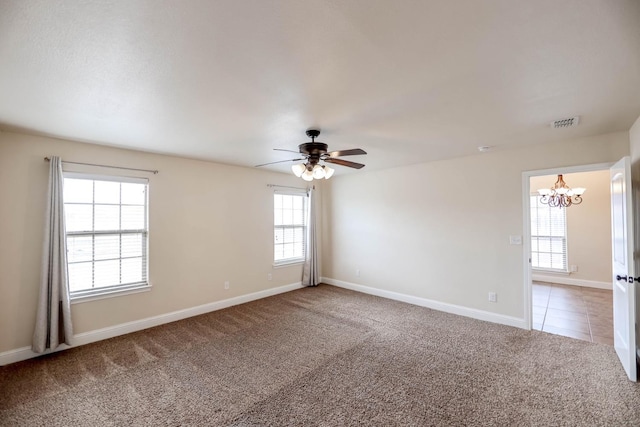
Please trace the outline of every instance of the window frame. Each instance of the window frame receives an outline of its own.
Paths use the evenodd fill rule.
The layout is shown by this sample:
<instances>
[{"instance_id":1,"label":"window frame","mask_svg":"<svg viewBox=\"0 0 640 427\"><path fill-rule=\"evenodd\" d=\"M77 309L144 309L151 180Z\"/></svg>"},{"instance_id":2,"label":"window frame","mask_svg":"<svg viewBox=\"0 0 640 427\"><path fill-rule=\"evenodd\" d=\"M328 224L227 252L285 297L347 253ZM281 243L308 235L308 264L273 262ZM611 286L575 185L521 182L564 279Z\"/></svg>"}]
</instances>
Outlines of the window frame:
<instances>
[{"instance_id":1,"label":"window frame","mask_svg":"<svg viewBox=\"0 0 640 427\"><path fill-rule=\"evenodd\" d=\"M531 229L533 224L533 209L539 210L538 202L540 197L538 193L532 193L530 195L530 210L529 214L530 218L530 229L531 243L530 241L531 266L532 270L540 272L545 272L563 274L569 274L568 238L567 227L567 221L566 208L561 208L544 205L548 210L557 209L562 209L564 218L563 231L563 235L561 236L544 235L534 234L533 230ZM553 239L562 239L563 248L564 250L562 254L564 257L564 268L554 268L538 267L534 266L534 254L544 253L549 255L558 254L558 252L553 252L551 248ZM550 250L548 251L533 250L533 241L540 238L546 238L550 239ZM535 203L531 200L534 196L536 199Z\"/></svg>"},{"instance_id":2,"label":"window frame","mask_svg":"<svg viewBox=\"0 0 640 427\"><path fill-rule=\"evenodd\" d=\"M272 258L274 267L282 267L304 263L306 259L308 220L308 192L304 190L297 191L293 190L281 191L283 190L274 190L272 197L272 211L274 215L273 222L273 242L272 246L273 254ZM283 225L285 224L276 225L275 220L275 195L297 196L302 198L303 204L303 226L293 224ZM276 260L276 239L275 234L277 228L288 229L300 228L301 226L303 230L303 253L301 257L293 257Z\"/></svg>"},{"instance_id":3,"label":"window frame","mask_svg":"<svg viewBox=\"0 0 640 427\"><path fill-rule=\"evenodd\" d=\"M149 291L151 287L149 276L149 182L148 178L88 173L69 171L63 171L63 179L81 179L93 181L105 181L109 182L145 184L144 225L143 229L127 230L111 230L68 232L67 228L65 211L65 240L70 236L89 236L135 234L142 234L143 242L142 248L143 276L143 281L94 288L87 288L82 290L70 291L70 298L72 303L84 302L99 299ZM68 267L69 269L68 251L67 247L67 275L69 278ZM95 220L95 212L92 212L92 220ZM117 206L122 207L122 199ZM90 204L95 207L95 200ZM63 195L63 201L66 208L66 203ZM123 259L121 253L119 259ZM93 264L96 259L92 259Z\"/></svg>"}]
</instances>

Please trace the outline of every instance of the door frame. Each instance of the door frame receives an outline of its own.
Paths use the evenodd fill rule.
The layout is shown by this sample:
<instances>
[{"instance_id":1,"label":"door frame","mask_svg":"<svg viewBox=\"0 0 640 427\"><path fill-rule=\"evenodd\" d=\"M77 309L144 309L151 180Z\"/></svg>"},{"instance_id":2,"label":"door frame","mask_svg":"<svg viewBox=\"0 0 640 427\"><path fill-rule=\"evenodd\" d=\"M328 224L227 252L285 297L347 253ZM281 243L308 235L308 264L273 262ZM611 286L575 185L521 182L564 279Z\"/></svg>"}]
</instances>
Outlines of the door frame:
<instances>
[{"instance_id":1,"label":"door frame","mask_svg":"<svg viewBox=\"0 0 640 427\"><path fill-rule=\"evenodd\" d=\"M530 196L531 191L530 186L530 178L537 176L590 172L608 170L615 162L591 164L573 166L559 167L547 169L526 171L522 172L522 195L523 217L523 266L524 276L523 280L524 284L524 313L525 327L528 331L532 329L532 281L530 263L531 253Z\"/></svg>"}]
</instances>

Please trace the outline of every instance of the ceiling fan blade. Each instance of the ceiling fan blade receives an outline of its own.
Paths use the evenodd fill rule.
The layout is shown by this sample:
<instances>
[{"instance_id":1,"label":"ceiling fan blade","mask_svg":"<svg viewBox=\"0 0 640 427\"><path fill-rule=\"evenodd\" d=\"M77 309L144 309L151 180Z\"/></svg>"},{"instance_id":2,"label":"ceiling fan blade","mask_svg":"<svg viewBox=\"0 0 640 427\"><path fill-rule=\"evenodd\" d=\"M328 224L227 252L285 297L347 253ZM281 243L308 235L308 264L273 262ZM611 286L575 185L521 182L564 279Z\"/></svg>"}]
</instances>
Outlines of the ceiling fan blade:
<instances>
[{"instance_id":1,"label":"ceiling fan blade","mask_svg":"<svg viewBox=\"0 0 640 427\"><path fill-rule=\"evenodd\" d=\"M358 163L330 157L323 160L326 162L357 169L361 169L366 165L359 163Z\"/></svg>"},{"instance_id":2,"label":"ceiling fan blade","mask_svg":"<svg viewBox=\"0 0 640 427\"><path fill-rule=\"evenodd\" d=\"M299 151L290 150L288 149L283 149L275 148L272 150L278 151L282 151L295 153L299 153Z\"/></svg>"},{"instance_id":3,"label":"ceiling fan blade","mask_svg":"<svg viewBox=\"0 0 640 427\"><path fill-rule=\"evenodd\" d=\"M306 160L303 158L298 158L294 159L284 160L272 162L263 164L260 164L253 167L260 167L273 164L288 162L299 161Z\"/></svg>"},{"instance_id":4,"label":"ceiling fan blade","mask_svg":"<svg viewBox=\"0 0 640 427\"><path fill-rule=\"evenodd\" d=\"M347 150L335 151L327 153L328 156L333 158L338 157L354 155L363 155L367 154L367 152L359 148L355 149L351 149Z\"/></svg>"}]
</instances>

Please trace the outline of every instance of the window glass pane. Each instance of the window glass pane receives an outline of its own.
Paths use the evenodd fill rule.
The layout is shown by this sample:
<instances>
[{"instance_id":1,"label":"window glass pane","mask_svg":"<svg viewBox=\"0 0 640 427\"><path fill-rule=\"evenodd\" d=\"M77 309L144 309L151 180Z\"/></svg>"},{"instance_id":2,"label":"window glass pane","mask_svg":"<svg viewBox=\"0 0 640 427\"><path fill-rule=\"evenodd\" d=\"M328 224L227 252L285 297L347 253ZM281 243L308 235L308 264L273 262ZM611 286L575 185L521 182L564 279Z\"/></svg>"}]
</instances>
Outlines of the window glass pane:
<instances>
[{"instance_id":1,"label":"window glass pane","mask_svg":"<svg viewBox=\"0 0 640 427\"><path fill-rule=\"evenodd\" d=\"M296 196L294 197L293 198L293 202L292 207L293 209L302 210L303 208L303 197L301 196Z\"/></svg>"},{"instance_id":2,"label":"window glass pane","mask_svg":"<svg viewBox=\"0 0 640 427\"><path fill-rule=\"evenodd\" d=\"M70 290L74 292L131 283L139 283L146 280L146 246L147 242L146 199L147 185L142 183L124 183L100 180L65 178L64 196L68 251L68 265ZM142 230L145 232L130 234L119 234L123 230ZM109 234L94 233L108 231Z\"/></svg>"},{"instance_id":3,"label":"window glass pane","mask_svg":"<svg viewBox=\"0 0 640 427\"><path fill-rule=\"evenodd\" d=\"M284 258L293 258L294 254L294 247L293 243L287 243L283 245L284 249Z\"/></svg>"},{"instance_id":4,"label":"window glass pane","mask_svg":"<svg viewBox=\"0 0 640 427\"><path fill-rule=\"evenodd\" d=\"M536 268L543 268L563 270L566 271L566 209L563 208L551 207L540 202L540 197L536 196L532 196L530 200L531 204L532 266Z\"/></svg>"},{"instance_id":5,"label":"window glass pane","mask_svg":"<svg viewBox=\"0 0 640 427\"><path fill-rule=\"evenodd\" d=\"M144 240L142 234L123 234L121 237L121 255L123 258L128 257L137 257L143 255L143 248Z\"/></svg>"},{"instance_id":6,"label":"window glass pane","mask_svg":"<svg viewBox=\"0 0 640 427\"><path fill-rule=\"evenodd\" d=\"M122 270L122 283L132 283L141 282L143 279L142 274L142 270L143 262L141 257L139 258L130 258L121 260Z\"/></svg>"},{"instance_id":7,"label":"window glass pane","mask_svg":"<svg viewBox=\"0 0 640 427\"><path fill-rule=\"evenodd\" d=\"M121 226L123 230L140 230L145 228L145 211L144 206L121 206L122 218L122 224Z\"/></svg>"},{"instance_id":8,"label":"window glass pane","mask_svg":"<svg viewBox=\"0 0 640 427\"><path fill-rule=\"evenodd\" d=\"M279 244L276 244L274 248L274 260L278 261L283 259L284 257L284 250L283 245Z\"/></svg>"},{"instance_id":9,"label":"window glass pane","mask_svg":"<svg viewBox=\"0 0 640 427\"><path fill-rule=\"evenodd\" d=\"M71 204L64 206L65 214L65 227L67 232L92 231L93 229L93 205L81 205Z\"/></svg>"},{"instance_id":10,"label":"window glass pane","mask_svg":"<svg viewBox=\"0 0 640 427\"><path fill-rule=\"evenodd\" d=\"M93 254L93 236L69 236L67 239L67 262L72 263L86 261L91 261Z\"/></svg>"},{"instance_id":11,"label":"window glass pane","mask_svg":"<svg viewBox=\"0 0 640 427\"><path fill-rule=\"evenodd\" d=\"M294 251L294 252L293 256L299 258L303 257L304 253L303 245L302 242L298 242L293 245Z\"/></svg>"},{"instance_id":12,"label":"window glass pane","mask_svg":"<svg viewBox=\"0 0 640 427\"><path fill-rule=\"evenodd\" d=\"M82 263L68 264L69 284L70 292L93 288L92 287L92 262Z\"/></svg>"},{"instance_id":13,"label":"window glass pane","mask_svg":"<svg viewBox=\"0 0 640 427\"><path fill-rule=\"evenodd\" d=\"M94 203L109 204L120 204L120 182L102 181L95 181L95 196Z\"/></svg>"},{"instance_id":14,"label":"window glass pane","mask_svg":"<svg viewBox=\"0 0 640 427\"><path fill-rule=\"evenodd\" d=\"M289 210L293 208L293 197L295 196L287 195L283 195L282 198L282 205L283 209L289 209Z\"/></svg>"},{"instance_id":15,"label":"window glass pane","mask_svg":"<svg viewBox=\"0 0 640 427\"><path fill-rule=\"evenodd\" d=\"M93 180L77 179L65 178L64 181L63 195L64 203L93 203Z\"/></svg>"},{"instance_id":16,"label":"window glass pane","mask_svg":"<svg viewBox=\"0 0 640 427\"><path fill-rule=\"evenodd\" d=\"M284 229L284 243L292 243L293 241L294 234L294 230L291 228L288 228Z\"/></svg>"},{"instance_id":17,"label":"window glass pane","mask_svg":"<svg viewBox=\"0 0 640 427\"><path fill-rule=\"evenodd\" d=\"M545 216L543 217L539 217L537 234L540 235L549 236L550 234L550 225L549 218Z\"/></svg>"},{"instance_id":18,"label":"window glass pane","mask_svg":"<svg viewBox=\"0 0 640 427\"><path fill-rule=\"evenodd\" d=\"M557 239L557 238L552 240L551 245L551 252L563 254L564 252L564 243L563 239Z\"/></svg>"},{"instance_id":19,"label":"window glass pane","mask_svg":"<svg viewBox=\"0 0 640 427\"><path fill-rule=\"evenodd\" d=\"M145 205L146 199L146 185L142 184L134 183L121 183L121 203L131 205Z\"/></svg>"},{"instance_id":20,"label":"window glass pane","mask_svg":"<svg viewBox=\"0 0 640 427\"><path fill-rule=\"evenodd\" d=\"M282 218L283 224L293 224L293 210L289 209L283 209L282 214Z\"/></svg>"},{"instance_id":21,"label":"window glass pane","mask_svg":"<svg viewBox=\"0 0 640 427\"><path fill-rule=\"evenodd\" d=\"M552 268L551 265L551 255L548 253L540 253L538 255L539 261L538 261L540 269L541 268Z\"/></svg>"},{"instance_id":22,"label":"window glass pane","mask_svg":"<svg viewBox=\"0 0 640 427\"><path fill-rule=\"evenodd\" d=\"M94 262L94 286L97 287L113 286L120 283L120 260L110 260L108 261L98 261Z\"/></svg>"},{"instance_id":23,"label":"window glass pane","mask_svg":"<svg viewBox=\"0 0 640 427\"><path fill-rule=\"evenodd\" d=\"M561 254L552 254L551 257L552 268L557 269L564 269L565 267L564 260L564 256Z\"/></svg>"},{"instance_id":24,"label":"window glass pane","mask_svg":"<svg viewBox=\"0 0 640 427\"><path fill-rule=\"evenodd\" d=\"M117 205L94 205L95 219L94 217L95 225L95 230L98 231L119 230L119 211L120 207Z\"/></svg>"},{"instance_id":25,"label":"window glass pane","mask_svg":"<svg viewBox=\"0 0 640 427\"><path fill-rule=\"evenodd\" d=\"M306 234L305 220L306 210L306 194L295 195L277 194L274 197L274 261L284 261L303 257Z\"/></svg>"},{"instance_id":26,"label":"window glass pane","mask_svg":"<svg viewBox=\"0 0 640 427\"><path fill-rule=\"evenodd\" d=\"M539 245L539 251L542 252L550 252L551 247L550 246L550 239L548 238L540 238L538 239Z\"/></svg>"},{"instance_id":27,"label":"window glass pane","mask_svg":"<svg viewBox=\"0 0 640 427\"><path fill-rule=\"evenodd\" d=\"M282 210L277 208L276 208L274 212L274 223L276 226L284 224L283 223Z\"/></svg>"},{"instance_id":28,"label":"window glass pane","mask_svg":"<svg viewBox=\"0 0 640 427\"><path fill-rule=\"evenodd\" d=\"M95 260L115 259L120 257L120 235L95 235Z\"/></svg>"},{"instance_id":29,"label":"window glass pane","mask_svg":"<svg viewBox=\"0 0 640 427\"><path fill-rule=\"evenodd\" d=\"M274 231L274 240L275 244L279 244L284 243L284 230L281 228L275 228Z\"/></svg>"}]
</instances>

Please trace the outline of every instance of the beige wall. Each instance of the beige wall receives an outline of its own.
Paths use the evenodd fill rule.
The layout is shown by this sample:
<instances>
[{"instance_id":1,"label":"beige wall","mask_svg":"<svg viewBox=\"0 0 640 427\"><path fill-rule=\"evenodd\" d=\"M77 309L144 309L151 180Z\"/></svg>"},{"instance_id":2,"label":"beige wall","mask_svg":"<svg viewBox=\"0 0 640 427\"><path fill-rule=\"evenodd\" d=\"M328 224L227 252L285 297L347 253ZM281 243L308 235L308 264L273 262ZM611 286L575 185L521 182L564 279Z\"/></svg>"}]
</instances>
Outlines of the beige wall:
<instances>
[{"instance_id":1,"label":"beige wall","mask_svg":"<svg viewBox=\"0 0 640 427\"><path fill-rule=\"evenodd\" d=\"M583 197L583 202L578 206L574 206L566 209L567 227L567 244L568 266L576 265L579 271L569 274L570 279L611 283L611 208L610 185L610 172L607 170L579 173L564 174L563 178L570 187L583 187L587 189ZM541 188L551 188L557 179L557 175L531 177L530 186L532 193Z\"/></svg>"},{"instance_id":2,"label":"beige wall","mask_svg":"<svg viewBox=\"0 0 640 427\"><path fill-rule=\"evenodd\" d=\"M59 155L65 160L159 170L159 175L149 175L150 230L149 267L153 289L149 292L75 304L72 308L75 333L81 333L119 324L301 281L301 265L272 269L273 237L272 189L267 187L268 183L304 187L300 180L290 175L205 162L13 133L0 133L0 296L0 352L29 346L33 330L40 272L43 217L49 163L43 161L44 156ZM223 285L225 280L231 281L230 289L225 291ZM101 169L100 173L113 173L113 169ZM273 273L272 281L267 280L267 273Z\"/></svg>"},{"instance_id":3,"label":"beige wall","mask_svg":"<svg viewBox=\"0 0 640 427\"><path fill-rule=\"evenodd\" d=\"M509 244L509 235L523 235L522 171L616 161L629 153L629 132L621 132L601 136L512 150L498 151L462 158L337 177L326 185L324 203L324 276L338 280L520 318L524 317L523 247ZM490 291L498 292L498 303L487 302L487 296Z\"/></svg>"},{"instance_id":4,"label":"beige wall","mask_svg":"<svg viewBox=\"0 0 640 427\"><path fill-rule=\"evenodd\" d=\"M632 164L633 176L636 181L640 181L640 116L634 123L629 132L630 138L630 148Z\"/></svg>"},{"instance_id":5,"label":"beige wall","mask_svg":"<svg viewBox=\"0 0 640 427\"><path fill-rule=\"evenodd\" d=\"M150 280L154 289L149 292L76 304L72 308L76 334L86 332L300 281L301 266L272 269L272 191L266 183L303 187L299 179L283 174L14 133L0 132L0 291L0 352L30 345L37 296L47 172L44 156L58 155L67 160L161 170L158 175L147 175L150 180ZM446 161L335 177L320 188L323 276L497 313L521 317L523 313L522 246L509 246L508 235L522 235L522 171L618 160L629 152L629 133L623 132L558 144L497 152ZM640 154L640 126L637 122L631 137L631 150ZM498 304L487 303L488 291L498 291ZM223 281L231 280L231 290L223 290ZM267 273L272 273L273 281L267 281Z\"/></svg>"}]
</instances>

